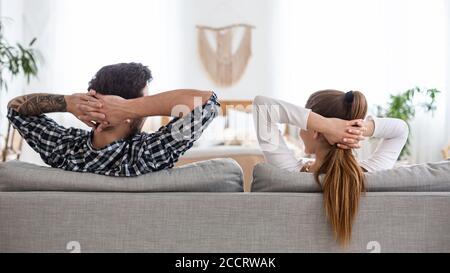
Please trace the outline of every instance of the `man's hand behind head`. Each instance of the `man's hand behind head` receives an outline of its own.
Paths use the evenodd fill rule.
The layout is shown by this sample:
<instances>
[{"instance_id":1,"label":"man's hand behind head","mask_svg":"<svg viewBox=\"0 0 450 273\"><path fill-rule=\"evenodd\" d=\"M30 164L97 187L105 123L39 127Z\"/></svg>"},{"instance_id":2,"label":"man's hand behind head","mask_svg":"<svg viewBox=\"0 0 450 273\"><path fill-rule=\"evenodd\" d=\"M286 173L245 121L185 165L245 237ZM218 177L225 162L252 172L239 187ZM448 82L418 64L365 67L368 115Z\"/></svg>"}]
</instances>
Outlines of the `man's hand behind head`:
<instances>
[{"instance_id":1,"label":"man's hand behind head","mask_svg":"<svg viewBox=\"0 0 450 273\"><path fill-rule=\"evenodd\" d=\"M105 120L106 116L98 111L104 106L100 101L89 93L78 93L73 95L65 96L65 98L67 105L67 111L71 113L80 120L88 126L92 128L97 128L100 123ZM87 112L80 108L81 105L85 105L87 107L91 110L96 110L94 111Z\"/></svg>"},{"instance_id":2,"label":"man's hand behind head","mask_svg":"<svg viewBox=\"0 0 450 273\"><path fill-rule=\"evenodd\" d=\"M133 118L133 113L129 109L128 104L128 100L122 98L118 96L109 96L102 95L92 89L89 93L89 96L94 97L99 104L95 105L91 103L84 101L79 103L78 107L84 114L80 118L83 122L87 122L91 120L95 121L98 125L96 129L99 131L101 131L106 128L119 125L123 123L130 123Z\"/></svg>"}]
</instances>

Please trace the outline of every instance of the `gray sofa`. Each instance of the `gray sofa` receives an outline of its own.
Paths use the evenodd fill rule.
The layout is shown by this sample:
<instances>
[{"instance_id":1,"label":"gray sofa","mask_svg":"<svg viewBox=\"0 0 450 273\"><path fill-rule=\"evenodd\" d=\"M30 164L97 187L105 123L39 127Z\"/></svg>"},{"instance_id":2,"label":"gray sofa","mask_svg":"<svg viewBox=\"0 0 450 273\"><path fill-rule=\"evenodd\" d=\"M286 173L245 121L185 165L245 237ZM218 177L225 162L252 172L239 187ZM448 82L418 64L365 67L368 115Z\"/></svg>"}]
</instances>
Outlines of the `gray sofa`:
<instances>
[{"instance_id":1,"label":"gray sofa","mask_svg":"<svg viewBox=\"0 0 450 273\"><path fill-rule=\"evenodd\" d=\"M359 214L355 223L351 245L346 249L339 248L333 239L323 211L321 192L310 174L295 174L282 171L265 164L255 167L252 193L242 193L242 170L233 160L213 160L136 178L110 178L88 174L79 174L14 162L0 165L0 252L220 252L246 253L291 252L450 252L450 161L397 169L368 175L368 192L362 200Z\"/></svg>"}]
</instances>

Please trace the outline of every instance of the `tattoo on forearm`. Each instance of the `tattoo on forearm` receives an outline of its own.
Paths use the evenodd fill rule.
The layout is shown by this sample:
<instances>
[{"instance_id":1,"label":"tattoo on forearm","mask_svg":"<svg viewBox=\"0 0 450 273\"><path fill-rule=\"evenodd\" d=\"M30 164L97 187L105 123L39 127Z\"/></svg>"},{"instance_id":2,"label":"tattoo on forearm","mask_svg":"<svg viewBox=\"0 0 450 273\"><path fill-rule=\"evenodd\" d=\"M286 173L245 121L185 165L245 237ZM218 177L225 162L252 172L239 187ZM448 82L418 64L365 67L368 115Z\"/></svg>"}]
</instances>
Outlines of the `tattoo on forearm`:
<instances>
[{"instance_id":1,"label":"tattoo on forearm","mask_svg":"<svg viewBox=\"0 0 450 273\"><path fill-rule=\"evenodd\" d=\"M63 95L39 94L32 94L30 95L22 96L17 98L13 100L9 103L8 107L13 109L23 115L28 116L37 116L45 113L62 112L67 112L67 105L65 99Z\"/></svg>"}]
</instances>

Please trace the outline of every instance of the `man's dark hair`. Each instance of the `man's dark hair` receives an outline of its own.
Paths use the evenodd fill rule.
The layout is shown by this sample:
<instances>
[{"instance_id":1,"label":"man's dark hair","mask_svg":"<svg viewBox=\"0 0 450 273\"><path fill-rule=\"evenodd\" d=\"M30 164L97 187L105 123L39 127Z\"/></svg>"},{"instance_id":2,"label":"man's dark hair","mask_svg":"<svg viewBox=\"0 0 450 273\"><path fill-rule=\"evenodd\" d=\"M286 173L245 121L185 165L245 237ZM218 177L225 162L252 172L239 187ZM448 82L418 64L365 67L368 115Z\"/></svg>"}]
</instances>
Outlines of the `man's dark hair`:
<instances>
[{"instance_id":1,"label":"man's dark hair","mask_svg":"<svg viewBox=\"0 0 450 273\"><path fill-rule=\"evenodd\" d=\"M143 90L148 83L153 79L149 68L139 63L118 63L120 64L111 65L101 68L90 82L88 90L94 90L103 95L112 95L119 96L125 99L131 99L138 98L143 96Z\"/></svg>"}]
</instances>

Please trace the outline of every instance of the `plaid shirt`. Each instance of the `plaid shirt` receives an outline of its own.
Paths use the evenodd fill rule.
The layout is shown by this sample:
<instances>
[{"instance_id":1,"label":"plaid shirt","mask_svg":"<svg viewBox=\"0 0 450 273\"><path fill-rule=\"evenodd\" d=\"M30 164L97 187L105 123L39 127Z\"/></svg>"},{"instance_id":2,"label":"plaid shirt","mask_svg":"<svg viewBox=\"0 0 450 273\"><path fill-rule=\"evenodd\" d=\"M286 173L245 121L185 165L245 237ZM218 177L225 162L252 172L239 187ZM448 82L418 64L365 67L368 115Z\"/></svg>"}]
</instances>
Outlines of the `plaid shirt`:
<instances>
[{"instance_id":1,"label":"plaid shirt","mask_svg":"<svg viewBox=\"0 0 450 273\"><path fill-rule=\"evenodd\" d=\"M35 151L39 153L44 162L52 167L77 172L86 172L110 176L120 176L131 177L171 168L186 151L192 147L194 142L199 139L202 133L217 115L220 106L215 93L203 106L198 107L182 118L175 118L168 125L164 126L154 133L138 133L126 139L117 141L100 150L93 148L92 143L93 132L72 128L64 128L45 115L35 116L23 116L11 108L8 112L8 118L25 140Z\"/></svg>"}]
</instances>

